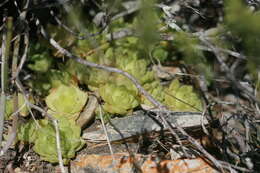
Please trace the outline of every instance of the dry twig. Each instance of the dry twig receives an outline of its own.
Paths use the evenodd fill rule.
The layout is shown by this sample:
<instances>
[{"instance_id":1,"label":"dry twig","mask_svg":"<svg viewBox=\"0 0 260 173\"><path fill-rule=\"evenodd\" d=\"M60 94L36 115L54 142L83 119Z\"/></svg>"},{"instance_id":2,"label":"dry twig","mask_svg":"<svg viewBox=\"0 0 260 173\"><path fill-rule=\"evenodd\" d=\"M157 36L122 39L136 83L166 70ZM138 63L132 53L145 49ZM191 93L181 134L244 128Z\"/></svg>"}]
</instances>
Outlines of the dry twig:
<instances>
[{"instance_id":1,"label":"dry twig","mask_svg":"<svg viewBox=\"0 0 260 173\"><path fill-rule=\"evenodd\" d=\"M99 105L99 114L101 121L102 127L106 136L106 138L109 148L111 155L112 155L113 163L115 163L114 153L112 147L108 134L105 124L102 111L101 105Z\"/></svg>"}]
</instances>

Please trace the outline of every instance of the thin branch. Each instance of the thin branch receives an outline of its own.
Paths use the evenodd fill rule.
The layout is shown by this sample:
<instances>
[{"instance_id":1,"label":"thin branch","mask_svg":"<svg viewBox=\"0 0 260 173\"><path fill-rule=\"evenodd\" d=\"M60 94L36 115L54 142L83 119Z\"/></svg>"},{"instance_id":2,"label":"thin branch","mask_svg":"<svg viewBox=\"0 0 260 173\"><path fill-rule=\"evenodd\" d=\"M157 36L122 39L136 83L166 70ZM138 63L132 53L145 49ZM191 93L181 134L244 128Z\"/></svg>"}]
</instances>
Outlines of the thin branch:
<instances>
[{"instance_id":1,"label":"thin branch","mask_svg":"<svg viewBox=\"0 0 260 173\"><path fill-rule=\"evenodd\" d=\"M120 18L133 13L139 10L141 5L140 1L130 1L123 3L123 4L126 9L125 11L121 12L118 14L117 14L111 18L111 21L116 20L119 18Z\"/></svg>"},{"instance_id":2,"label":"thin branch","mask_svg":"<svg viewBox=\"0 0 260 173\"><path fill-rule=\"evenodd\" d=\"M253 172L253 171L239 166L231 164L230 163L219 160L218 160L223 166L223 167L227 169L231 169L232 171L232 168L236 169L243 172Z\"/></svg>"},{"instance_id":3,"label":"thin branch","mask_svg":"<svg viewBox=\"0 0 260 173\"><path fill-rule=\"evenodd\" d=\"M12 75L12 80L14 80L19 74L26 60L27 55L28 51L29 41L29 33L26 31L24 35L24 52L21 59L20 63L17 69L16 70L15 74ZM17 9L19 13L19 20L24 21L26 21L27 11L21 12L19 12L19 8L17 5ZM31 0L28 0L25 2L24 9L29 7L29 1ZM20 38L20 35L19 36Z\"/></svg>"},{"instance_id":4,"label":"thin branch","mask_svg":"<svg viewBox=\"0 0 260 173\"><path fill-rule=\"evenodd\" d=\"M111 144L108 134L107 129L105 125L102 111L101 106L99 103L99 113L101 121L102 127L106 136L106 138L109 148L110 152L112 156L113 161L113 165L115 163L115 159L113 150Z\"/></svg>"},{"instance_id":5,"label":"thin branch","mask_svg":"<svg viewBox=\"0 0 260 173\"><path fill-rule=\"evenodd\" d=\"M41 9L55 7L63 5L71 1L72 0L57 0L59 1L55 1L51 3L50 2L52 1L35 1L35 2L39 3L32 6L33 7L28 7L23 10L26 10L27 11Z\"/></svg>"},{"instance_id":6,"label":"thin branch","mask_svg":"<svg viewBox=\"0 0 260 173\"><path fill-rule=\"evenodd\" d=\"M56 140L56 147L58 156L59 164L61 171L61 173L66 173L66 171L63 164L62 154L61 150L60 137L59 128L57 120L53 120L52 122L53 122L55 128Z\"/></svg>"},{"instance_id":7,"label":"thin branch","mask_svg":"<svg viewBox=\"0 0 260 173\"><path fill-rule=\"evenodd\" d=\"M95 33L86 33L86 31L84 31L84 35L83 35L80 33L78 33L74 31L67 26L63 23L62 22L59 18L55 16L54 12L51 9L50 14L53 16L55 20L63 29L76 37L78 37L76 38L80 40L89 39L90 37L94 37L100 35L107 27L107 25L104 26L100 29L101 30Z\"/></svg>"},{"instance_id":8,"label":"thin branch","mask_svg":"<svg viewBox=\"0 0 260 173\"><path fill-rule=\"evenodd\" d=\"M239 59L246 60L246 56L243 55L237 52L230 50L222 48L218 47L220 48L215 48L222 52L226 53L234 57ZM198 45L195 46L195 47L201 50L213 52L214 51L210 48L206 46Z\"/></svg>"},{"instance_id":9,"label":"thin branch","mask_svg":"<svg viewBox=\"0 0 260 173\"><path fill-rule=\"evenodd\" d=\"M198 149L211 161L213 162L215 166L221 170L221 172L224 172L223 167L220 162L216 159L201 146L198 141L197 141L192 137L186 133L183 129L184 128L181 128L178 126L175 127L184 135L187 136L188 140Z\"/></svg>"},{"instance_id":10,"label":"thin branch","mask_svg":"<svg viewBox=\"0 0 260 173\"><path fill-rule=\"evenodd\" d=\"M12 125L10 133L8 134L8 138L3 147L0 151L0 156L2 156L7 152L10 147L14 142L16 138L17 134L18 118L19 114L18 107L18 95L16 92L13 96L13 105L15 113L12 115L11 115L13 120L12 123Z\"/></svg>"},{"instance_id":11,"label":"thin branch","mask_svg":"<svg viewBox=\"0 0 260 173\"><path fill-rule=\"evenodd\" d=\"M29 44L29 34L27 31L24 36L24 45L25 45L23 54L18 67L16 73L13 77L12 79L14 80L19 74L22 69L27 57L28 50Z\"/></svg>"},{"instance_id":12,"label":"thin branch","mask_svg":"<svg viewBox=\"0 0 260 173\"><path fill-rule=\"evenodd\" d=\"M0 6L1 8L4 4L5 6L5 2L6 3L10 0L6 0L0 4Z\"/></svg>"}]
</instances>

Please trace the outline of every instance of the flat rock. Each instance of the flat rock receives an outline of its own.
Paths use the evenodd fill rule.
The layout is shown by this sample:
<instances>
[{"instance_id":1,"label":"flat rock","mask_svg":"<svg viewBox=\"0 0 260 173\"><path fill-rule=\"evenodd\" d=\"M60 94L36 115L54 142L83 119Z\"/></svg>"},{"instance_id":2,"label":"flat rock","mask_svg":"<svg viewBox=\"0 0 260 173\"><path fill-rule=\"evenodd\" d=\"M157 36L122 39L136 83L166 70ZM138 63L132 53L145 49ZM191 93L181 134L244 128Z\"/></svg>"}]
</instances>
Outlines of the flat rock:
<instances>
[{"instance_id":1,"label":"flat rock","mask_svg":"<svg viewBox=\"0 0 260 173\"><path fill-rule=\"evenodd\" d=\"M139 135L156 131L168 130L168 127L162 124L160 118L154 114L150 112L138 111L132 115L120 118L116 118L112 119L108 125L106 125L107 132L109 137L110 141L116 141L132 137L133 136ZM177 125L180 127L185 128L198 127L202 125L202 124L207 125L209 121L202 117L202 113L196 112L169 112L164 114L164 116L167 121L171 123L172 127L176 127ZM91 142L100 142L106 140L106 136L103 129L101 128L95 131L87 132L83 133L83 138Z\"/></svg>"}]
</instances>

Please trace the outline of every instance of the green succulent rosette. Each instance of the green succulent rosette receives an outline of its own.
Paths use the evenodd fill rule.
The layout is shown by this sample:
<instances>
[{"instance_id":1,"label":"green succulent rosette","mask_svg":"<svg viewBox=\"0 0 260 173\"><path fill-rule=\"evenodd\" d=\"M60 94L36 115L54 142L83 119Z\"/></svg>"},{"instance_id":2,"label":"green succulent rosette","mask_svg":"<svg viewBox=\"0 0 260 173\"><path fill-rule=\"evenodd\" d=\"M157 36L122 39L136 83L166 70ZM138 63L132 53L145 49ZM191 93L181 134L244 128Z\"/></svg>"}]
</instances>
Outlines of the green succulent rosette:
<instances>
[{"instance_id":1,"label":"green succulent rosette","mask_svg":"<svg viewBox=\"0 0 260 173\"><path fill-rule=\"evenodd\" d=\"M103 107L105 111L114 114L120 114L122 115L127 114L127 113L132 111L132 109L139 105L139 101L138 101L136 93L131 90L129 90L124 86L119 86L115 84L111 83L109 83L99 88L99 93L102 98L105 102L104 106Z\"/></svg>"},{"instance_id":2,"label":"green succulent rosette","mask_svg":"<svg viewBox=\"0 0 260 173\"><path fill-rule=\"evenodd\" d=\"M28 67L32 70L37 72L44 73L48 71L52 64L52 59L49 55L48 52L40 52L42 53L32 55L31 57L30 55L29 61L30 59L30 64L29 62Z\"/></svg>"},{"instance_id":3,"label":"green succulent rosette","mask_svg":"<svg viewBox=\"0 0 260 173\"><path fill-rule=\"evenodd\" d=\"M165 101L164 100L164 90L161 84L160 85L160 81L156 80L150 83L148 83L143 86L146 91L150 94L157 100L161 102ZM146 97L142 95L142 104L149 106L153 106L152 102L151 104L150 102Z\"/></svg>"},{"instance_id":4,"label":"green succulent rosette","mask_svg":"<svg viewBox=\"0 0 260 173\"><path fill-rule=\"evenodd\" d=\"M138 95L138 90L132 81L126 77L120 74L114 73L110 78L111 81L118 86L125 86L127 89L128 90L133 92L135 94L133 95Z\"/></svg>"},{"instance_id":5,"label":"green succulent rosette","mask_svg":"<svg viewBox=\"0 0 260 173\"><path fill-rule=\"evenodd\" d=\"M147 61L143 59L138 59L140 60L133 58L134 59L126 58L124 59L120 58L122 59L121 62L118 62L119 68L120 68L125 71L131 74L132 75L142 84L150 82L154 80L154 73L151 71L147 71L147 67L148 63Z\"/></svg>"},{"instance_id":6,"label":"green succulent rosette","mask_svg":"<svg viewBox=\"0 0 260 173\"><path fill-rule=\"evenodd\" d=\"M69 160L70 159L74 157L75 157L76 150L77 151L83 147L84 143L80 138L81 130L73 121L69 121L65 118L60 118L59 122L60 142L62 155L64 163L67 164ZM40 155L41 159L52 163L56 163L58 162L58 158L56 142L56 134L54 126L50 123L46 124L48 125L43 126L39 129L37 131L37 135L35 140L34 141L34 145L33 150Z\"/></svg>"},{"instance_id":7,"label":"green succulent rosette","mask_svg":"<svg viewBox=\"0 0 260 173\"><path fill-rule=\"evenodd\" d=\"M30 119L27 123L23 124L18 127L18 131L17 136L18 140L31 143L34 143L37 137L38 137L37 132L37 131L40 127L45 125L48 124L48 121L43 119L44 120L35 120L37 121ZM37 128L37 124L36 124L37 122L39 126Z\"/></svg>"},{"instance_id":8,"label":"green succulent rosette","mask_svg":"<svg viewBox=\"0 0 260 173\"><path fill-rule=\"evenodd\" d=\"M69 74L70 74L79 81L79 83L88 85L88 87L92 90L97 90L98 87L105 84L108 80L111 74L110 73L103 70L98 69L94 69L86 68L86 66L72 60L69 60L65 66L65 70L69 72Z\"/></svg>"},{"instance_id":9,"label":"green succulent rosette","mask_svg":"<svg viewBox=\"0 0 260 173\"><path fill-rule=\"evenodd\" d=\"M186 85L181 85L178 80L173 80L170 85L169 88L165 89L165 98L164 102L171 110L176 111L202 111L202 102L198 96L193 90L192 86Z\"/></svg>"},{"instance_id":10,"label":"green succulent rosette","mask_svg":"<svg viewBox=\"0 0 260 173\"><path fill-rule=\"evenodd\" d=\"M76 86L71 85L69 86L65 85L61 85L57 88L52 90L50 94L46 97L46 103L48 107L49 108L48 113L52 114L55 118L60 119L61 117L65 117L68 119L72 120L76 120L80 112L86 103L88 97L87 93L82 91Z\"/></svg>"},{"instance_id":11,"label":"green succulent rosette","mask_svg":"<svg viewBox=\"0 0 260 173\"><path fill-rule=\"evenodd\" d=\"M97 90L100 86L104 85L109 79L111 75L112 74L103 70L95 69L91 69L91 71L89 75L86 83L91 90L93 91Z\"/></svg>"},{"instance_id":12,"label":"green succulent rosette","mask_svg":"<svg viewBox=\"0 0 260 173\"><path fill-rule=\"evenodd\" d=\"M66 71L75 78L81 83L87 83L88 78L90 70L90 69L85 67L84 65L77 62L73 60L69 59L64 67L64 71Z\"/></svg>"},{"instance_id":13,"label":"green succulent rosette","mask_svg":"<svg viewBox=\"0 0 260 173\"><path fill-rule=\"evenodd\" d=\"M152 53L153 57L160 61L165 61L166 60L169 53L164 49L160 47L156 48L155 48Z\"/></svg>"},{"instance_id":14,"label":"green succulent rosette","mask_svg":"<svg viewBox=\"0 0 260 173\"><path fill-rule=\"evenodd\" d=\"M64 85L75 84L77 83L72 80L72 76L68 73L69 72L63 71L58 70L52 69L50 71L49 77L49 81L51 85L51 88L56 88L60 85Z\"/></svg>"},{"instance_id":15,"label":"green succulent rosette","mask_svg":"<svg viewBox=\"0 0 260 173\"><path fill-rule=\"evenodd\" d=\"M37 94L44 96L45 96L50 93L49 92L51 88L57 88L60 84L67 85L73 84L76 85L76 80L72 80L74 79L71 74L70 74L64 70L62 71L63 70L50 69L48 72L44 73L40 73L33 76L33 80L29 81L28 84Z\"/></svg>"},{"instance_id":16,"label":"green succulent rosette","mask_svg":"<svg viewBox=\"0 0 260 173\"><path fill-rule=\"evenodd\" d=\"M29 113L28 107L26 105L25 100L23 94L19 93L18 94L18 106L19 114L22 116L26 117ZM11 115L15 112L14 107L14 99L13 101L14 97L12 96L11 96L7 99L6 104L5 117L6 119L10 119L12 118ZM32 103L34 103L34 101L32 97L29 97L28 100Z\"/></svg>"}]
</instances>

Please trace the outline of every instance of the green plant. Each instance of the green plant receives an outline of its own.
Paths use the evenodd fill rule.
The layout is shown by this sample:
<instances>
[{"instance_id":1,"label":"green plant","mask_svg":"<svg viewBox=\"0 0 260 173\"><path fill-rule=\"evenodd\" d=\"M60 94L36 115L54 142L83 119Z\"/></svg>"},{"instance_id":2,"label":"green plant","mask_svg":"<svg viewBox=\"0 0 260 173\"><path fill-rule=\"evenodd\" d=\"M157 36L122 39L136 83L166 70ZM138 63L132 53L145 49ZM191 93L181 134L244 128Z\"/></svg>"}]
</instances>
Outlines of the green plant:
<instances>
[{"instance_id":1,"label":"green plant","mask_svg":"<svg viewBox=\"0 0 260 173\"><path fill-rule=\"evenodd\" d=\"M82 91L76 86L72 85L68 86L64 85L59 85L58 88L52 89L51 93L47 96L45 100L47 105L49 109L48 112L56 118L60 119L61 117L65 117L68 119L76 120L79 114L83 107L86 103L88 97L87 93Z\"/></svg>"},{"instance_id":2,"label":"green plant","mask_svg":"<svg viewBox=\"0 0 260 173\"><path fill-rule=\"evenodd\" d=\"M24 95L20 93L18 93L18 107L19 113L20 115L25 117L26 116L29 114L29 111L24 98ZM10 119L12 118L11 115L15 112L14 107L14 96L11 96L7 99L6 103L6 107L5 116L6 119ZM28 100L32 103L34 103L34 101L32 97L29 97Z\"/></svg>"},{"instance_id":3,"label":"green plant","mask_svg":"<svg viewBox=\"0 0 260 173\"><path fill-rule=\"evenodd\" d=\"M165 89L165 100L164 102L171 110L176 111L202 111L202 102L197 95L193 90L192 86L186 85L181 85L177 79L172 81L169 87Z\"/></svg>"},{"instance_id":4,"label":"green plant","mask_svg":"<svg viewBox=\"0 0 260 173\"><path fill-rule=\"evenodd\" d=\"M108 83L98 89L100 95L105 102L103 106L104 110L110 113L122 114L123 115L131 111L132 111L132 109L139 105L138 97L137 97L136 93L130 90L129 90L124 86L119 86L115 84L111 83Z\"/></svg>"},{"instance_id":5,"label":"green plant","mask_svg":"<svg viewBox=\"0 0 260 173\"><path fill-rule=\"evenodd\" d=\"M28 84L38 95L45 96L49 94L51 88L56 88L60 85L77 85L77 81L75 80L71 74L65 71L58 70L54 69L49 69L48 72L44 73L39 73L34 75L32 80L29 81Z\"/></svg>"},{"instance_id":6,"label":"green plant","mask_svg":"<svg viewBox=\"0 0 260 173\"><path fill-rule=\"evenodd\" d=\"M49 56L47 52L41 52L43 53L35 54L30 58L31 63L29 64L28 65L29 68L34 71L43 73L48 71L51 66L52 62L52 60Z\"/></svg>"},{"instance_id":7,"label":"green plant","mask_svg":"<svg viewBox=\"0 0 260 173\"><path fill-rule=\"evenodd\" d=\"M36 122L41 126L37 127L35 121L31 120L19 127L18 134L18 139L22 141L26 141L34 144L33 150L40 155L42 159L49 162L54 163L58 162L57 148L56 143L56 134L55 129L51 123L46 120L40 120ZM80 137L81 129L73 121L69 121L65 118L60 118L59 121L60 140L61 146L61 150L63 158L64 163L67 164L69 160L75 156L75 152L82 148L84 144Z\"/></svg>"},{"instance_id":8,"label":"green plant","mask_svg":"<svg viewBox=\"0 0 260 173\"><path fill-rule=\"evenodd\" d=\"M149 95L150 94L156 99L161 102L165 101L164 100L165 95L163 86L161 85L159 80L156 80L150 83L148 83L144 85L144 90L145 88L147 92L148 91ZM148 101L143 95L142 97L142 102L143 104L152 106L150 102L151 101Z\"/></svg>"}]
</instances>

